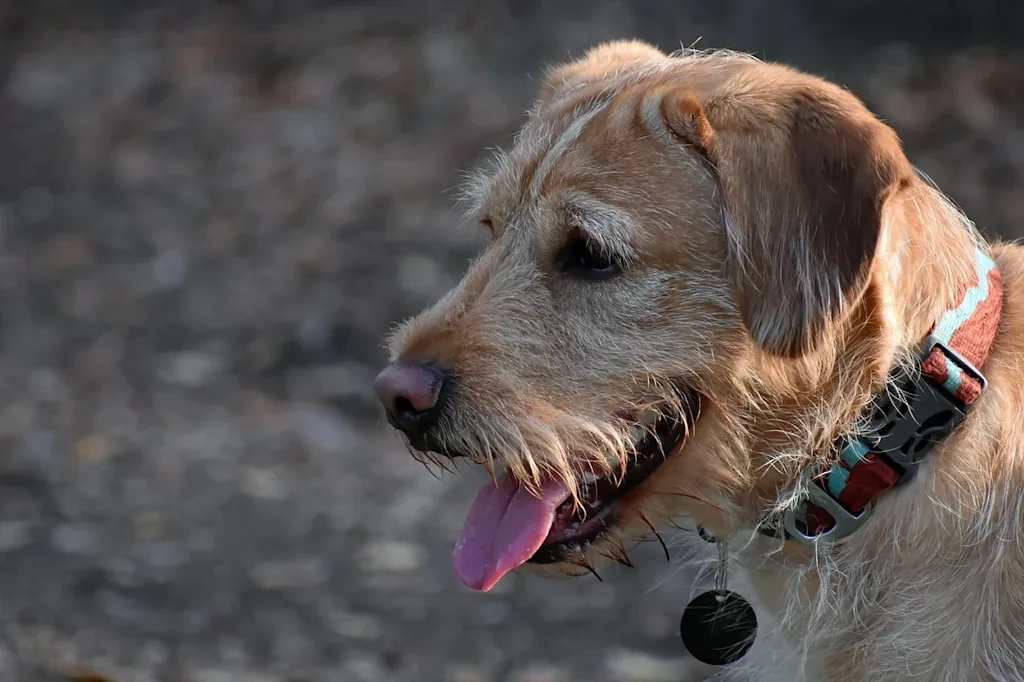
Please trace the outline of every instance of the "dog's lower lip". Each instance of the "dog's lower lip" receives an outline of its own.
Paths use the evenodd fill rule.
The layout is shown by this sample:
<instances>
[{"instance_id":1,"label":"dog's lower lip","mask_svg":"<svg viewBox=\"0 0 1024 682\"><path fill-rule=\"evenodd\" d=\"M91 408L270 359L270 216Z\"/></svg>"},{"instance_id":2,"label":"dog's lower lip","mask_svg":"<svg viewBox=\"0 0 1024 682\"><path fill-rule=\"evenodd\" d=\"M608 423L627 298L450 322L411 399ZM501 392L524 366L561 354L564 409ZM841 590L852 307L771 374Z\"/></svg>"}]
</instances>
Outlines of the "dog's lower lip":
<instances>
[{"instance_id":1,"label":"dog's lower lip","mask_svg":"<svg viewBox=\"0 0 1024 682\"><path fill-rule=\"evenodd\" d=\"M572 534L554 542L545 542L526 563L543 564L558 563L567 560L571 555L584 549L610 527L618 521L618 501L613 501L578 526Z\"/></svg>"}]
</instances>

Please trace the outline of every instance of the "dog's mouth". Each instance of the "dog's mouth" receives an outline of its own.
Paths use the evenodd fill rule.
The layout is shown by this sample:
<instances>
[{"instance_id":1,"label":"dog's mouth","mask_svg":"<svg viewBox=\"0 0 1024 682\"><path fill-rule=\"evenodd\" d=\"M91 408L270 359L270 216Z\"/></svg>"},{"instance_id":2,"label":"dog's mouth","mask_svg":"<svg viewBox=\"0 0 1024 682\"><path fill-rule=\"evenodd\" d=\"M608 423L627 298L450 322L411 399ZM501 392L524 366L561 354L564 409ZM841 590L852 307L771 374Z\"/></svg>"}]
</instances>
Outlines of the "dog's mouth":
<instances>
[{"instance_id":1,"label":"dog's mouth","mask_svg":"<svg viewBox=\"0 0 1024 682\"><path fill-rule=\"evenodd\" d=\"M473 589L488 591L509 571L525 563L546 564L571 561L619 522L623 501L653 475L669 456L679 449L697 418L699 410L699 396L694 392L686 392L683 417L676 411L654 412L645 419L637 419L633 443L635 452L624 469L606 476L582 475L584 483L575 501L564 482L555 478L544 479L532 491L507 473L481 487L470 510L453 555L456 570L464 584Z\"/></svg>"},{"instance_id":2,"label":"dog's mouth","mask_svg":"<svg viewBox=\"0 0 1024 682\"><path fill-rule=\"evenodd\" d=\"M624 472L591 478L580 494L579 505L568 499L558 506L550 529L541 546L528 561L532 563L544 564L564 561L587 546L617 521L618 502L650 477L683 440L687 426L676 418L659 415L653 423L640 428L644 430L636 444L636 455L627 465Z\"/></svg>"}]
</instances>

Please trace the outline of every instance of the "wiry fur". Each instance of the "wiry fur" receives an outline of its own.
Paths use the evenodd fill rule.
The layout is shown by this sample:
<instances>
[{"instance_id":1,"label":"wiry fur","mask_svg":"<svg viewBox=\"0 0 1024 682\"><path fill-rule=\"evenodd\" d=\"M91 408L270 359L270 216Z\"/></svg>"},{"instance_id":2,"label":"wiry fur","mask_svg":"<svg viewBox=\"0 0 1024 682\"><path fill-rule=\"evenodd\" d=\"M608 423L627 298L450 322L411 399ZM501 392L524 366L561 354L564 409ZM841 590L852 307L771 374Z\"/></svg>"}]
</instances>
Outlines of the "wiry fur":
<instances>
[{"instance_id":1,"label":"wiry fur","mask_svg":"<svg viewBox=\"0 0 1024 682\"><path fill-rule=\"evenodd\" d=\"M1006 291L999 334L985 369L990 386L959 430L934 451L914 482L884 497L868 524L842 543L807 548L749 532L765 511L786 508L814 471L830 462L833 439L861 426L860 417L897 365L912 373L918 345L973 271L972 248L982 241L967 218L909 165L894 134L849 93L816 78L733 53L684 51L670 57L643 43L616 41L551 70L515 144L467 184L465 203L493 233L492 243L448 296L401 327L390 342L394 358L440 362L456 374L450 397L434 435L445 446L493 469L503 467L529 486L551 474L576 487L583 471L615 472L632 457L631 417L651 405L685 414L680 385L700 392L701 414L688 437L651 478L625 499L615 532L557 571L575 573L604 554L621 559L626 543L687 515L728 541L735 560L730 577L756 604L762 624L757 645L741 665L722 673L728 679L872 682L887 680L1024 680L1024 547L1022 541L1024 426L1024 305L1016 294L1024 277L1024 253L1017 245L991 245ZM624 273L608 281L581 282L559 271L556 256L570 237L581 232L624 263Z\"/></svg>"}]
</instances>

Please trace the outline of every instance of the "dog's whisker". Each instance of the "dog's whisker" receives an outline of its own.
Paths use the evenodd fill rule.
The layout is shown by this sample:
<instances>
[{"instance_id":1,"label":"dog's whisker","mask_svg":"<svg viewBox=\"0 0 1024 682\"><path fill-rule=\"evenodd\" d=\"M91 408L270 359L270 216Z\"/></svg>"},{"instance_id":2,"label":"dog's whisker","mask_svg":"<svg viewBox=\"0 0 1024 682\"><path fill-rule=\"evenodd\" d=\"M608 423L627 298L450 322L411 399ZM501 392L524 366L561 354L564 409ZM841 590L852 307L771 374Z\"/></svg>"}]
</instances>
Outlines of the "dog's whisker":
<instances>
[{"instance_id":1,"label":"dog's whisker","mask_svg":"<svg viewBox=\"0 0 1024 682\"><path fill-rule=\"evenodd\" d=\"M494 486L498 488L498 483L494 468L494 464L492 459L488 455L488 458L484 461L482 465L486 471Z\"/></svg>"},{"instance_id":2,"label":"dog's whisker","mask_svg":"<svg viewBox=\"0 0 1024 682\"><path fill-rule=\"evenodd\" d=\"M598 573L595 569L592 564L585 560L569 560L568 563L572 564L585 569L595 576L599 582L604 582L602 577Z\"/></svg>"},{"instance_id":3,"label":"dog's whisker","mask_svg":"<svg viewBox=\"0 0 1024 682\"><path fill-rule=\"evenodd\" d=\"M696 532L696 529L687 528L680 525L674 520L670 520L665 523L672 529L688 533Z\"/></svg>"},{"instance_id":4,"label":"dog's whisker","mask_svg":"<svg viewBox=\"0 0 1024 682\"><path fill-rule=\"evenodd\" d=\"M440 477L431 467L431 462L425 461L419 458L416 458L416 462L417 460L431 476L440 481Z\"/></svg>"},{"instance_id":5,"label":"dog's whisker","mask_svg":"<svg viewBox=\"0 0 1024 682\"><path fill-rule=\"evenodd\" d=\"M638 513L641 519L648 525L660 544L664 552L667 562L671 563L671 556L667 546L657 529L643 513L644 512L638 510Z\"/></svg>"},{"instance_id":6,"label":"dog's whisker","mask_svg":"<svg viewBox=\"0 0 1024 682\"><path fill-rule=\"evenodd\" d=\"M611 553L604 551L598 553L605 558L608 559L628 568L635 568L634 564L629 559L627 554Z\"/></svg>"},{"instance_id":7,"label":"dog's whisker","mask_svg":"<svg viewBox=\"0 0 1024 682\"><path fill-rule=\"evenodd\" d=\"M613 542L613 546L616 551L618 561L632 568L634 567L629 557L629 552L625 547L621 538L622 537L615 536L611 542Z\"/></svg>"},{"instance_id":8,"label":"dog's whisker","mask_svg":"<svg viewBox=\"0 0 1024 682\"><path fill-rule=\"evenodd\" d=\"M446 473L450 474L454 474L455 472L451 467L451 463L443 460L441 456L432 456L432 463L441 469Z\"/></svg>"}]
</instances>

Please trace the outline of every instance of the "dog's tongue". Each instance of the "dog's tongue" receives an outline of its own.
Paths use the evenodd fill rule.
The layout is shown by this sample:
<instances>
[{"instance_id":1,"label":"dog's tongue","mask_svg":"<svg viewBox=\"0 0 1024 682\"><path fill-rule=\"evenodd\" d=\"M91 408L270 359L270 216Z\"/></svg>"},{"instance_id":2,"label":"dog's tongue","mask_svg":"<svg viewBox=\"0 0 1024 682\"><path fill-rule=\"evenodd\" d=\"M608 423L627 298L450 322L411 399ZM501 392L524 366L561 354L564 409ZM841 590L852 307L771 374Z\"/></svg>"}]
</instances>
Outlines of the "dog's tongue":
<instances>
[{"instance_id":1,"label":"dog's tongue","mask_svg":"<svg viewBox=\"0 0 1024 682\"><path fill-rule=\"evenodd\" d=\"M471 508L453 553L454 566L459 577L466 586L476 590L488 591L509 571L524 563L537 551L550 531L557 507L569 497L569 490L564 483L551 479L542 480L536 496L505 473L495 485L490 481L480 489Z\"/></svg>"}]
</instances>

